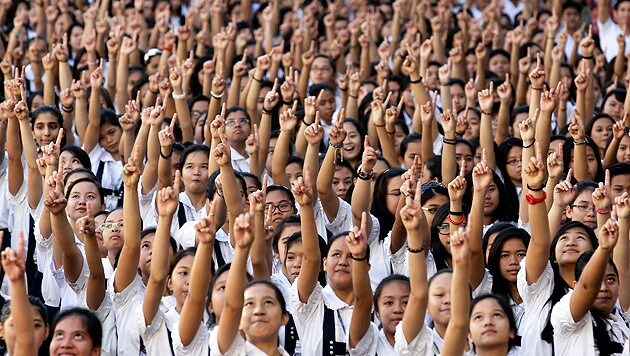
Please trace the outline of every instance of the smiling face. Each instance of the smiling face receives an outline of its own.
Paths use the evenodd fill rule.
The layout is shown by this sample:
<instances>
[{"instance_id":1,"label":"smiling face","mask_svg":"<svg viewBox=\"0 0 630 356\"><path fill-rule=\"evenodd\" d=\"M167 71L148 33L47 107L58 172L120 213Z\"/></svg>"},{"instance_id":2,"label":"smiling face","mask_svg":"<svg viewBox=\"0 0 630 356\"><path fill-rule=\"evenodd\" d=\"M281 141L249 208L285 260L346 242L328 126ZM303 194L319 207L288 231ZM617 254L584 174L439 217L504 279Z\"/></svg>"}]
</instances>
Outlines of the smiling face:
<instances>
[{"instance_id":1,"label":"smiling face","mask_svg":"<svg viewBox=\"0 0 630 356\"><path fill-rule=\"evenodd\" d=\"M174 268L172 273L168 281L168 288L172 291L177 303L177 308L180 312L183 306L189 291L190 271L191 271L194 259L194 255L187 255L179 260Z\"/></svg>"},{"instance_id":2,"label":"smiling face","mask_svg":"<svg viewBox=\"0 0 630 356\"><path fill-rule=\"evenodd\" d=\"M500 347L507 347L511 338L515 337L515 332L510 327L510 323L507 315L499 303L493 298L487 298L475 304L472 310L469 325L469 332L471 340L477 349L488 349Z\"/></svg>"},{"instance_id":3,"label":"smiling face","mask_svg":"<svg viewBox=\"0 0 630 356\"><path fill-rule=\"evenodd\" d=\"M34 122L33 128L33 132L36 142L40 148L57 139L60 127L59 122L56 116L48 112L41 112L36 118Z\"/></svg>"},{"instance_id":4,"label":"smiling face","mask_svg":"<svg viewBox=\"0 0 630 356\"><path fill-rule=\"evenodd\" d=\"M381 322L381 323L386 334L394 335L396 327L402 320L405 311L407 306L410 293L410 288L409 284L402 281L392 281L384 286L377 302L378 309L376 313Z\"/></svg>"},{"instance_id":5,"label":"smiling face","mask_svg":"<svg viewBox=\"0 0 630 356\"><path fill-rule=\"evenodd\" d=\"M559 265L575 264L579 256L583 253L594 248L586 232L581 228L575 227L566 231L558 240L554 250L557 261Z\"/></svg>"},{"instance_id":6,"label":"smiling face","mask_svg":"<svg viewBox=\"0 0 630 356\"><path fill-rule=\"evenodd\" d=\"M512 283L516 283L517 275L520 268L520 262L525 258L526 252L526 246L520 238L511 238L503 244L500 254L499 267L502 277Z\"/></svg>"},{"instance_id":7,"label":"smiling face","mask_svg":"<svg viewBox=\"0 0 630 356\"><path fill-rule=\"evenodd\" d=\"M101 197L98 188L93 182L86 181L75 184L68 196L68 202L66 208L66 212L71 218L73 223L87 214L87 204L90 204L91 210L93 212L101 211Z\"/></svg>"},{"instance_id":8,"label":"smiling face","mask_svg":"<svg viewBox=\"0 0 630 356\"><path fill-rule=\"evenodd\" d=\"M60 356L61 355L78 355L76 356L100 355L101 347L93 348L93 341L90 336L89 332L83 320L78 316L68 316L57 324L53 334L50 346L50 355Z\"/></svg>"},{"instance_id":9,"label":"smiling face","mask_svg":"<svg viewBox=\"0 0 630 356\"><path fill-rule=\"evenodd\" d=\"M209 176L208 171L208 154L203 151L196 151L187 155L186 159L182 168L182 179L186 191L195 194L200 194L205 193L205 191Z\"/></svg>"},{"instance_id":10,"label":"smiling face","mask_svg":"<svg viewBox=\"0 0 630 356\"><path fill-rule=\"evenodd\" d=\"M328 278L329 278L331 287L335 290L347 290L352 289L352 267L349 249L344 237L340 237L335 240L330 247L327 255L324 259L324 269Z\"/></svg>"},{"instance_id":11,"label":"smiling face","mask_svg":"<svg viewBox=\"0 0 630 356\"><path fill-rule=\"evenodd\" d=\"M271 340L277 341L279 328L287 323L288 319L288 314L283 309L277 292L269 286L262 284L254 284L246 289L244 295L244 302L240 325L248 341L255 345L259 343L267 342Z\"/></svg>"},{"instance_id":12,"label":"smiling face","mask_svg":"<svg viewBox=\"0 0 630 356\"><path fill-rule=\"evenodd\" d=\"M427 307L428 312L436 325L439 325L441 329L445 329L450 320L451 314L451 291L452 273L446 272L438 275L433 278L429 287L429 299Z\"/></svg>"},{"instance_id":13,"label":"smiling face","mask_svg":"<svg viewBox=\"0 0 630 356\"><path fill-rule=\"evenodd\" d=\"M344 130L348 133L343 143L344 146L343 151L344 159L348 159L349 161L354 162L361 159L362 147L362 138L360 134L355 125L349 122L344 122L343 125Z\"/></svg>"},{"instance_id":14,"label":"smiling face","mask_svg":"<svg viewBox=\"0 0 630 356\"><path fill-rule=\"evenodd\" d=\"M110 213L107 217L104 223L104 229L102 229L103 242L108 251L118 252L122 248L124 241L124 228L117 226L123 222L123 212L121 208Z\"/></svg>"}]
</instances>

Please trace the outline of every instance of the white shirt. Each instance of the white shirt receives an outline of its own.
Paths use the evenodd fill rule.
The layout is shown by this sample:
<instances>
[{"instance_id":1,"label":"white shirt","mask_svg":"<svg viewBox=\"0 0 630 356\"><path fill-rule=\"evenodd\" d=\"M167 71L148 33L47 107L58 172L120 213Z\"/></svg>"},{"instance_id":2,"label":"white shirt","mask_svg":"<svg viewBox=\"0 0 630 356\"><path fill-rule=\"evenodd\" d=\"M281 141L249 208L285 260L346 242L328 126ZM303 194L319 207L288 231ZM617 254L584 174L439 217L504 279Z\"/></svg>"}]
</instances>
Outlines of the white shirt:
<instances>
[{"instance_id":1,"label":"white shirt","mask_svg":"<svg viewBox=\"0 0 630 356\"><path fill-rule=\"evenodd\" d=\"M9 229L13 227L13 216L12 209L9 209L8 195L8 155L4 152L4 158L0 167L0 190L7 192L6 194L0 194L0 228L9 228Z\"/></svg>"},{"instance_id":2,"label":"white shirt","mask_svg":"<svg viewBox=\"0 0 630 356\"><path fill-rule=\"evenodd\" d=\"M322 355L324 312L326 307L334 311L335 333L335 342L346 343L347 338L346 334L349 330L353 310L353 306L347 304L338 298L330 286L323 287L317 282L306 304L301 302L298 293L298 278L294 282L291 288L291 296L290 302L294 310L293 315L294 320L300 339L302 351L302 356L318 356Z\"/></svg>"},{"instance_id":3,"label":"white shirt","mask_svg":"<svg viewBox=\"0 0 630 356\"><path fill-rule=\"evenodd\" d=\"M143 303L137 306L136 311L137 331L143 341L147 355L151 355L170 354L167 350L171 350L171 346L169 342L169 336L171 336L175 326L179 321L179 314L175 308L169 308L166 304L164 299L169 297L164 297L160 303L158 310L150 325L146 325L143 309Z\"/></svg>"},{"instance_id":4,"label":"white shirt","mask_svg":"<svg viewBox=\"0 0 630 356\"><path fill-rule=\"evenodd\" d=\"M183 205L186 218L186 222L191 222L195 223L201 220L202 218L207 217L205 204L200 210L196 210L186 192L181 192L179 195L179 201L181 204L177 208L173 216L170 232L172 236L177 236L178 230L180 229L179 220L179 210L182 204ZM157 202L157 191L153 195L151 206L151 212L147 216L148 221L145 221L145 226L157 226L157 222L159 217L156 206ZM193 247L194 245L194 234L193 236ZM194 231L194 223L192 227Z\"/></svg>"},{"instance_id":5,"label":"white shirt","mask_svg":"<svg viewBox=\"0 0 630 356\"><path fill-rule=\"evenodd\" d=\"M250 157L245 157L242 155L232 147L230 147L231 155L231 159L232 165L234 170L240 172L250 172Z\"/></svg>"},{"instance_id":6,"label":"white shirt","mask_svg":"<svg viewBox=\"0 0 630 356\"><path fill-rule=\"evenodd\" d=\"M538 280L529 286L526 279L526 267L525 269L526 257L521 262L521 267L517 277L517 287L520 295L523 300L522 304L525 309L525 314L522 323L522 332L521 349L523 355L542 355L540 356L552 355L552 345L541 339L541 333L546 324L552 303L548 302L554 287L554 273L549 262Z\"/></svg>"},{"instance_id":7,"label":"white shirt","mask_svg":"<svg viewBox=\"0 0 630 356\"><path fill-rule=\"evenodd\" d=\"M195 238L196 231L195 226L199 221L188 221L179 229L175 235L175 239L180 246L184 249L190 248L196 246L196 236ZM219 229L215 235L215 240L217 241L220 248L220 252L226 264L232 262L234 250L231 246L228 234L223 229ZM213 258L215 270L218 269L217 251L213 249Z\"/></svg>"},{"instance_id":8,"label":"white shirt","mask_svg":"<svg viewBox=\"0 0 630 356\"><path fill-rule=\"evenodd\" d=\"M289 313L293 313L292 305L289 303L291 294L291 283L281 270L280 272L274 273L271 277L271 282L278 287L281 292L286 304L287 310Z\"/></svg>"},{"instance_id":9,"label":"white shirt","mask_svg":"<svg viewBox=\"0 0 630 356\"><path fill-rule=\"evenodd\" d=\"M610 62L613 58L617 56L619 51L619 47L616 39L619 34L623 34L623 32L619 26L609 16L605 23L600 23L598 18L597 22L599 30L599 34L601 46L605 54L607 61ZM625 36L626 50L627 55L630 51L630 36Z\"/></svg>"},{"instance_id":10,"label":"white shirt","mask_svg":"<svg viewBox=\"0 0 630 356\"><path fill-rule=\"evenodd\" d=\"M122 162L115 160L112 155L108 152L98 143L89 154L93 173L97 176L99 167L102 161L104 166L103 168L102 177L97 177L102 187L107 189L118 190L122 187L122 172L123 166ZM107 209L111 211L116 209L118 201L118 197L105 196L105 202Z\"/></svg>"},{"instance_id":11,"label":"white shirt","mask_svg":"<svg viewBox=\"0 0 630 356\"><path fill-rule=\"evenodd\" d=\"M407 341L402 330L402 322L396 326L395 337L395 347L391 345L384 334L383 330L379 330L375 324L371 323L370 327L362 339L357 344L354 348L349 348L349 355L368 355L391 356L402 355L429 356L433 356L433 337L429 328L423 327L415 338L410 342Z\"/></svg>"},{"instance_id":12,"label":"white shirt","mask_svg":"<svg viewBox=\"0 0 630 356\"><path fill-rule=\"evenodd\" d=\"M554 307L551 316L551 320L554 330L554 346L555 354L559 356L566 356L582 355L587 356L594 355L599 355L594 339L593 328L593 319L590 310L580 321L574 321L570 309L570 300L574 290L570 290ZM610 315L608 329L611 340L624 344L628 339L629 331L628 327L623 320L613 314ZM616 355L622 355L618 353Z\"/></svg>"},{"instance_id":13,"label":"white shirt","mask_svg":"<svg viewBox=\"0 0 630 356\"><path fill-rule=\"evenodd\" d=\"M512 22L513 24L517 14L519 14L524 8L524 4L520 1L519 0L515 6L512 2L513 1L507 0L503 0L502 2L504 6L503 11L503 13L507 15L509 17L511 22Z\"/></svg>"},{"instance_id":14,"label":"white shirt","mask_svg":"<svg viewBox=\"0 0 630 356\"><path fill-rule=\"evenodd\" d=\"M119 293L114 293L113 303L116 320L116 327L119 335L125 335L118 340L118 355L121 356L129 355L138 356L140 348L140 336L138 328L138 314L134 312L135 308L143 302L144 296L146 289L140 276L136 276L129 286ZM109 282L110 290L113 290L113 283L115 276L112 276Z\"/></svg>"},{"instance_id":15,"label":"white shirt","mask_svg":"<svg viewBox=\"0 0 630 356\"><path fill-rule=\"evenodd\" d=\"M387 252L393 268L393 273L409 276L409 268L408 259L409 253L407 250L407 239L405 241L400 249L394 253L391 252L391 230L384 240L384 248ZM437 268L435 262L432 252L429 250L425 261L427 269L427 279L429 279L437 272Z\"/></svg>"}]
</instances>

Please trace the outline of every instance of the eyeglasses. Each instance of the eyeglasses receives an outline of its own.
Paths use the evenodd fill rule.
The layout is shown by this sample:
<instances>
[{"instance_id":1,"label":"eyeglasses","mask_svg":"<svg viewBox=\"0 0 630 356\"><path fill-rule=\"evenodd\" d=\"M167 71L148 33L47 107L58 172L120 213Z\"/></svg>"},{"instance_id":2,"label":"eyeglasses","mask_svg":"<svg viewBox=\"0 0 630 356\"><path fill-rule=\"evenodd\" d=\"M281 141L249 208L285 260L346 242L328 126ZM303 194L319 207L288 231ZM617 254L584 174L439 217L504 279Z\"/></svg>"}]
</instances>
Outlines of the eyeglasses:
<instances>
[{"instance_id":1,"label":"eyeglasses","mask_svg":"<svg viewBox=\"0 0 630 356\"><path fill-rule=\"evenodd\" d=\"M313 66L315 67L311 67L310 71L313 72L328 72L332 71L332 68L330 67L319 67Z\"/></svg>"},{"instance_id":2,"label":"eyeglasses","mask_svg":"<svg viewBox=\"0 0 630 356\"><path fill-rule=\"evenodd\" d=\"M450 233L450 223L446 222L438 226L438 230L439 234L444 235L449 235ZM466 228L466 223L463 223L459 225L459 227Z\"/></svg>"},{"instance_id":3,"label":"eyeglasses","mask_svg":"<svg viewBox=\"0 0 630 356\"><path fill-rule=\"evenodd\" d=\"M284 212L288 212L292 210L293 209L293 205L291 203L287 202L283 202L281 203L276 205L270 203L266 204L265 209L267 212L270 208L272 213L273 213L277 210L284 213Z\"/></svg>"},{"instance_id":4,"label":"eyeglasses","mask_svg":"<svg viewBox=\"0 0 630 356\"><path fill-rule=\"evenodd\" d=\"M123 222L124 221L119 221L121 222L113 223L103 223L99 225L100 230L103 231L108 231L114 229L120 229L124 227Z\"/></svg>"},{"instance_id":5,"label":"eyeglasses","mask_svg":"<svg viewBox=\"0 0 630 356\"><path fill-rule=\"evenodd\" d=\"M522 163L522 159L513 159L506 161L506 164L511 166L515 166L520 164Z\"/></svg>"},{"instance_id":6,"label":"eyeglasses","mask_svg":"<svg viewBox=\"0 0 630 356\"><path fill-rule=\"evenodd\" d=\"M594 206L584 205L571 205L572 208L576 208L580 211L584 213L593 212L595 212L595 208Z\"/></svg>"},{"instance_id":7,"label":"eyeglasses","mask_svg":"<svg viewBox=\"0 0 630 356\"><path fill-rule=\"evenodd\" d=\"M245 118L241 118L239 119L229 119L225 121L225 124L228 126L234 126L238 124L240 127L249 123L249 120Z\"/></svg>"}]
</instances>

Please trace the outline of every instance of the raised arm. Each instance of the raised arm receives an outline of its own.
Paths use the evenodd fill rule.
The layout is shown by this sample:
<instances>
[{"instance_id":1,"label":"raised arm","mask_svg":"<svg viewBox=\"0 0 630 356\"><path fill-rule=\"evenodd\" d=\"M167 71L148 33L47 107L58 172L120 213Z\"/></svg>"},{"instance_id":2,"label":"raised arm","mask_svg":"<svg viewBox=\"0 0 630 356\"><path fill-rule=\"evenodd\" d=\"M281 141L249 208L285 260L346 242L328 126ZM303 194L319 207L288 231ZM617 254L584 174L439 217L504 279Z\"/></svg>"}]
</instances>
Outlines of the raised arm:
<instances>
[{"instance_id":1,"label":"raised arm","mask_svg":"<svg viewBox=\"0 0 630 356\"><path fill-rule=\"evenodd\" d=\"M11 302L10 307L15 339L13 354L19 356L35 355L38 351L35 342L35 334L33 316L33 309L29 301L26 288L26 283L25 272L26 268L25 263L24 234L21 230L19 233L19 243L17 251L8 248L1 253L1 259L4 272L10 283L10 290ZM36 322L43 327L44 320L40 320ZM3 236L3 232L0 232L0 241Z\"/></svg>"},{"instance_id":2,"label":"raised arm","mask_svg":"<svg viewBox=\"0 0 630 356\"><path fill-rule=\"evenodd\" d=\"M254 234L254 240L251 247L251 253L250 258L253 271L253 276L258 279L264 279L269 280L271 275L271 271L268 264L267 247L267 243L265 229L266 192L268 183L268 176L264 175L262 189L252 193L249 196L250 215L254 218L254 226L253 230Z\"/></svg>"},{"instance_id":3,"label":"raised arm","mask_svg":"<svg viewBox=\"0 0 630 356\"><path fill-rule=\"evenodd\" d=\"M451 233L450 241L451 251L454 266L453 271L451 291L451 318L448 325L444 339L444 344L441 351L445 355L459 355L463 354L466 344L465 340L468 333L468 329L470 308L470 287L467 280L470 258L468 248L468 243L469 237L467 232L461 227L458 231Z\"/></svg>"},{"instance_id":4,"label":"raised arm","mask_svg":"<svg viewBox=\"0 0 630 356\"><path fill-rule=\"evenodd\" d=\"M371 311L373 304L373 297L370 282L369 273L369 264L367 252L368 246L367 223L368 215L365 211L362 215L361 228L354 226L354 231L349 233L346 240L352 261L352 284L354 291L354 299L353 310L349 333L349 347L354 348L369 330L371 319Z\"/></svg>"},{"instance_id":5,"label":"raised arm","mask_svg":"<svg viewBox=\"0 0 630 356\"><path fill-rule=\"evenodd\" d=\"M289 188L290 184L285 172L286 162L289 155L289 149L290 143L295 127L297 124L297 119L295 115L295 110L297 107L297 100L293 106L292 110L285 111L280 114L280 129L281 131L275 146L272 162L272 177L275 184L279 184Z\"/></svg>"},{"instance_id":6,"label":"raised arm","mask_svg":"<svg viewBox=\"0 0 630 356\"><path fill-rule=\"evenodd\" d=\"M104 80L103 75L104 61L101 60L99 67L90 74L90 81L92 89L89 100L88 118L88 122L82 142L83 148L87 153L90 153L98 143L100 135L100 112L101 108L100 99L100 88L102 87Z\"/></svg>"},{"instance_id":7,"label":"raised arm","mask_svg":"<svg viewBox=\"0 0 630 356\"><path fill-rule=\"evenodd\" d=\"M370 146L367 135L364 140L364 149L361 166L359 166L358 179L355 184L352 196L352 209L353 224L356 226L360 225L363 212L369 212L371 205L371 180L374 175L373 169L378 159L378 151L374 148ZM369 235L372 229L371 219L368 219L367 224L367 229Z\"/></svg>"},{"instance_id":8,"label":"raised arm","mask_svg":"<svg viewBox=\"0 0 630 356\"><path fill-rule=\"evenodd\" d=\"M610 220L600 229L599 240L599 246L594 253L586 265L580 277L575 286L570 299L570 309L572 317L575 322L580 322L589 311L593 305L601 288L602 283L605 277L606 271L608 265L619 236L619 228L617 222Z\"/></svg>"},{"instance_id":9,"label":"raised arm","mask_svg":"<svg viewBox=\"0 0 630 356\"><path fill-rule=\"evenodd\" d=\"M528 162L523 162L524 167L522 177L527 190L522 193L527 193L528 209L530 221L534 221L537 223L531 224L531 234L532 238L529 244L526 255L527 260L526 267L526 276L527 284L530 285L537 282L547 266L550 249L550 237L549 224L546 206L544 203L545 195L543 188L546 180L544 166L540 157L541 153L538 144L536 144L536 156L531 158Z\"/></svg>"},{"instance_id":10,"label":"raised arm","mask_svg":"<svg viewBox=\"0 0 630 356\"><path fill-rule=\"evenodd\" d=\"M85 246L86 260L90 271L90 275L87 284L87 296L86 300L88 308L95 312L101 305L105 296L106 290L106 280L98 246L95 234L95 224L90 205L88 203L86 206L87 211L87 215L81 218L76 221L76 229L79 235L82 236Z\"/></svg>"},{"instance_id":11,"label":"raised arm","mask_svg":"<svg viewBox=\"0 0 630 356\"><path fill-rule=\"evenodd\" d=\"M197 249L192 267L189 285L189 294L185 301L180 315L179 332L182 343L185 346L189 345L192 341L203 319L208 291L212 274L207 272L211 270L213 248L215 239L216 227L214 215L216 208L216 204L214 201L210 206L208 217L201 219L195 226L196 231Z\"/></svg>"},{"instance_id":12,"label":"raised arm","mask_svg":"<svg viewBox=\"0 0 630 356\"><path fill-rule=\"evenodd\" d=\"M442 182L451 182L456 176L458 169L455 153L456 139L455 127L456 125L456 119L452 111L445 111L442 115L442 122L444 130L444 134L442 150Z\"/></svg>"},{"instance_id":13,"label":"raised arm","mask_svg":"<svg viewBox=\"0 0 630 356\"><path fill-rule=\"evenodd\" d=\"M309 300L310 296L316 285L321 263L321 252L319 248L317 228L316 227L313 206L312 185L310 179L310 166L304 165L304 176L298 178L294 185L293 192L301 210L300 216L302 236L302 240L304 251L304 255L301 270L297 282L298 295L301 302L305 303Z\"/></svg>"},{"instance_id":14,"label":"raised arm","mask_svg":"<svg viewBox=\"0 0 630 356\"><path fill-rule=\"evenodd\" d=\"M133 156L123 168L122 174L124 187L123 206L123 219L126 223L124 237L124 245L120 253L119 261L113 284L115 292L120 293L129 286L137 275L138 264L140 256L141 236L141 227L138 191L137 187L141 173L141 165L140 164L137 149Z\"/></svg>"},{"instance_id":15,"label":"raised arm","mask_svg":"<svg viewBox=\"0 0 630 356\"><path fill-rule=\"evenodd\" d=\"M167 187L158 191L156 195L156 206L159 217L152 250L152 256L149 277L143 303L143 313L145 325L151 325L159 309L160 302L165 289L169 272L169 263L170 233L173 217L179 206L179 195L181 184L181 173L177 170L175 181L172 187Z\"/></svg>"},{"instance_id":16,"label":"raised arm","mask_svg":"<svg viewBox=\"0 0 630 356\"><path fill-rule=\"evenodd\" d=\"M319 198L322 204L323 209L329 221L333 221L337 215L339 207L339 199L332 188L335 170L335 162L337 158L337 154L338 150L343 150L343 142L346 136L346 132L343 128L344 109L342 108L338 119L329 132L329 145L323 162L320 168L319 174L317 178L317 189Z\"/></svg>"},{"instance_id":17,"label":"raised arm","mask_svg":"<svg viewBox=\"0 0 630 356\"><path fill-rule=\"evenodd\" d=\"M586 152L587 141L585 134L581 112L576 108L573 116L569 125L569 129L568 130L573 140L574 147L573 151L574 151L573 167L575 178L579 181L588 180L588 172Z\"/></svg>"},{"instance_id":18,"label":"raised arm","mask_svg":"<svg viewBox=\"0 0 630 356\"><path fill-rule=\"evenodd\" d=\"M469 223L470 229L470 239L469 243L470 255L470 261L469 280L474 288L480 284L483 279L485 272L485 261L482 247L484 214L484 206L486 195L490 185L493 181L492 169L488 165L486 160L487 154L487 150L483 148L482 155L482 161L475 166L472 172L473 196Z\"/></svg>"},{"instance_id":19,"label":"raised arm","mask_svg":"<svg viewBox=\"0 0 630 356\"><path fill-rule=\"evenodd\" d=\"M414 198L407 197L405 206L400 210L400 216L408 235L408 252L407 256L409 265L409 273L411 290L407 306L402 322L402 328L404 336L408 343L412 342L424 327L424 323L417 321L424 320L428 301L428 291L426 265L426 250L428 247L423 238L422 233L423 225L427 224L421 205L421 184L417 183Z\"/></svg>"},{"instance_id":20,"label":"raised arm","mask_svg":"<svg viewBox=\"0 0 630 356\"><path fill-rule=\"evenodd\" d=\"M630 308L630 288L627 287L630 285L630 241L629 237L630 221L630 201L628 193L624 192L621 196L615 198L615 207L618 221L620 238L617 243L614 250L613 260L618 269L620 282L619 295L619 300L621 307L624 312Z\"/></svg>"},{"instance_id":21,"label":"raised arm","mask_svg":"<svg viewBox=\"0 0 630 356\"><path fill-rule=\"evenodd\" d=\"M81 252L75 242L74 232L67 218L66 211L67 200L64 194L63 175L60 170L55 179L55 187L50 192L44 203L51 214L51 222L52 230L55 240L62 252L63 270L67 280L71 282L77 281L83 266L83 257ZM70 197L73 197L71 192Z\"/></svg>"},{"instance_id":22,"label":"raised arm","mask_svg":"<svg viewBox=\"0 0 630 356\"><path fill-rule=\"evenodd\" d=\"M226 296L224 305L218 327L218 333L217 337L219 350L218 351L222 354L229 350L239 330L240 321L244 302L244 292L247 281L246 274L246 267L247 259L253 239L253 217L248 213L239 215L234 224L235 246L235 250L225 289Z\"/></svg>"},{"instance_id":23,"label":"raised arm","mask_svg":"<svg viewBox=\"0 0 630 356\"><path fill-rule=\"evenodd\" d=\"M493 111L492 113L494 90L494 85L491 81L488 89L481 90L478 95L479 104L481 113L481 119L479 133L480 145L487 153L487 158L486 165L493 170L496 168L496 162L494 152L494 138L492 134L492 121Z\"/></svg>"}]
</instances>

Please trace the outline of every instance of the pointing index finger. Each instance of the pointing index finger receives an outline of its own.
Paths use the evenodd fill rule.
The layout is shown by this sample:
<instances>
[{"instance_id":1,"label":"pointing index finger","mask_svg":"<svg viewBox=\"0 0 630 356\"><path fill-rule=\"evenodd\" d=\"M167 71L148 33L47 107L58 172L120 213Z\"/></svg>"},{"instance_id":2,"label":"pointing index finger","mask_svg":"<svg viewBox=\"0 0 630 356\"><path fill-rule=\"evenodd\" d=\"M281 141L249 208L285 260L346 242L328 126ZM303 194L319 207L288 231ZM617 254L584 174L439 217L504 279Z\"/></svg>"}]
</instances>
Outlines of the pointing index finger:
<instances>
[{"instance_id":1,"label":"pointing index finger","mask_svg":"<svg viewBox=\"0 0 630 356\"><path fill-rule=\"evenodd\" d=\"M56 143L57 146L61 147L61 144L64 133L64 129L62 128L60 128L57 138Z\"/></svg>"}]
</instances>

